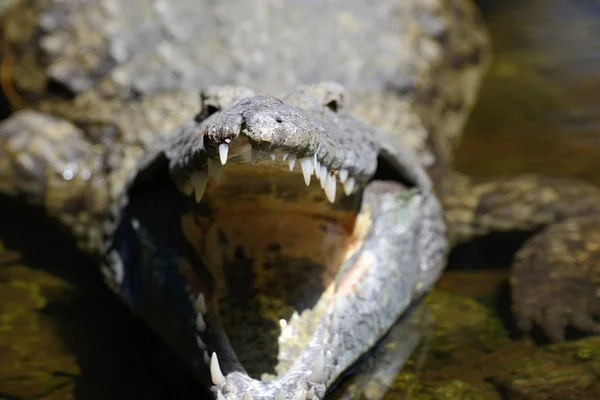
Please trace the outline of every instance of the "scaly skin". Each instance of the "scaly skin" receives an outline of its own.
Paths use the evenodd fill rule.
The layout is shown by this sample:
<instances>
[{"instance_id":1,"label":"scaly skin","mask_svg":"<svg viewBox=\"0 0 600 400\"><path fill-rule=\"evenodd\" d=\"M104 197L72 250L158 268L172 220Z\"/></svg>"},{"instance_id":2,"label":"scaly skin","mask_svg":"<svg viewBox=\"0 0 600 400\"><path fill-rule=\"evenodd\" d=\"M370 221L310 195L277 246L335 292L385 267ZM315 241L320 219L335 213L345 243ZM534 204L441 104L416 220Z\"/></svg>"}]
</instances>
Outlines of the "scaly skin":
<instances>
[{"instance_id":1,"label":"scaly skin","mask_svg":"<svg viewBox=\"0 0 600 400\"><path fill-rule=\"evenodd\" d=\"M60 2L31 0L19 2L4 19L5 35L16 55L14 82L33 110L17 113L0 125L0 191L42 207L71 232L82 249L97 255L109 286L181 356L195 376L218 396L266 398L321 398L337 377L380 338L403 311L435 282L443 267L447 248L445 228L429 176L446 209L452 244L495 230L522 228L544 229L525 244L517 257L514 276L515 310L525 329L531 320L540 323L554 339L568 322L594 332L598 326L589 318L592 308L575 308L587 293L572 288L595 288L593 257L596 225L578 223L583 215L596 215L598 190L575 182L564 185L539 177L477 182L451 171L451 156L475 97L487 57L487 37L474 6L461 0L385 1L375 9L369 1L333 3L247 1L226 2L137 0L125 3L109 0ZM338 189L325 195L315 178L307 189L301 174L319 163ZM287 172L284 154L297 156L295 170ZM263 152L253 168L250 147ZM571 259L581 260L585 266L574 272ZM568 290L572 304L556 302ZM346 87L331 83L300 86L334 79ZM541 290L522 290L531 281ZM255 96L255 91L281 97Z\"/></svg>"}]
</instances>

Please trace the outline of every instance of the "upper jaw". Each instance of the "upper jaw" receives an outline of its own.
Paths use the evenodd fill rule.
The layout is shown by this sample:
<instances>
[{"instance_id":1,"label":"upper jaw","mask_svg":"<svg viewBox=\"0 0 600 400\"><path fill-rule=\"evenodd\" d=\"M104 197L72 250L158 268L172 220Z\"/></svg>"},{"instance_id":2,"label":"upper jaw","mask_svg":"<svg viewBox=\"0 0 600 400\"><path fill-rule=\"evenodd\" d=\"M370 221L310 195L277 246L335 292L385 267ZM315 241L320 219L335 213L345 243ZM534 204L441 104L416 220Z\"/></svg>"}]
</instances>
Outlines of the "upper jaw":
<instances>
[{"instance_id":1,"label":"upper jaw","mask_svg":"<svg viewBox=\"0 0 600 400\"><path fill-rule=\"evenodd\" d=\"M336 176L342 185L348 180L346 191L353 192L357 186L365 184L375 173L379 148L377 139L380 134L376 129L354 117L342 109L334 111L312 96L308 90L302 88L284 99L287 103L273 97L261 95L238 99L228 108L209 115L203 111L200 118L183 126L174 136L166 151L172 177L178 187L188 195L193 189L192 180L199 181L199 176L193 173L205 171L207 175L201 177L207 179L212 175L218 178L223 166L231 162L249 162L254 164L257 158L277 158L287 160L290 167L300 166L306 182L312 174L323 182L321 186L326 187L328 174ZM213 111L218 108L211 104ZM242 92L244 96L250 93Z\"/></svg>"}]
</instances>

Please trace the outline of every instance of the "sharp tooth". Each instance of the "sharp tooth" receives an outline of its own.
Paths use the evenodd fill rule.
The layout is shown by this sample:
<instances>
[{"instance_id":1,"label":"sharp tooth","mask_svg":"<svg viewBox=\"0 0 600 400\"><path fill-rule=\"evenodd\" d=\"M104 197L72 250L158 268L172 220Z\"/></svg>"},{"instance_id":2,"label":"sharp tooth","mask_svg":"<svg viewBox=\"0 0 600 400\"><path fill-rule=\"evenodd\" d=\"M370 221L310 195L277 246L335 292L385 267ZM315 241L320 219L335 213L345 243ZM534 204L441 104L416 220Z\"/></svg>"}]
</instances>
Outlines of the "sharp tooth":
<instances>
[{"instance_id":1,"label":"sharp tooth","mask_svg":"<svg viewBox=\"0 0 600 400\"><path fill-rule=\"evenodd\" d=\"M285 395L282 389L278 394L277 399L278 400L285 400Z\"/></svg>"},{"instance_id":2,"label":"sharp tooth","mask_svg":"<svg viewBox=\"0 0 600 400\"><path fill-rule=\"evenodd\" d=\"M200 349L204 350L206 347L205 343L204 343L199 335L196 335L196 340L197 344Z\"/></svg>"},{"instance_id":3,"label":"sharp tooth","mask_svg":"<svg viewBox=\"0 0 600 400\"><path fill-rule=\"evenodd\" d=\"M319 161L315 159L314 166L314 171L316 178L320 179L321 165Z\"/></svg>"},{"instance_id":4,"label":"sharp tooth","mask_svg":"<svg viewBox=\"0 0 600 400\"><path fill-rule=\"evenodd\" d=\"M225 396L219 391L217 393L217 400L226 400Z\"/></svg>"},{"instance_id":5,"label":"sharp tooth","mask_svg":"<svg viewBox=\"0 0 600 400\"><path fill-rule=\"evenodd\" d=\"M244 400L253 400L253 397L249 391L247 391L244 396Z\"/></svg>"},{"instance_id":6,"label":"sharp tooth","mask_svg":"<svg viewBox=\"0 0 600 400\"><path fill-rule=\"evenodd\" d=\"M195 198L197 202L201 201L205 191L208 179L208 175L204 172L193 172L190 178L195 190Z\"/></svg>"},{"instance_id":7,"label":"sharp tooth","mask_svg":"<svg viewBox=\"0 0 600 400\"><path fill-rule=\"evenodd\" d=\"M315 153L312 160L314 169L315 169L320 165L317 159L316 153Z\"/></svg>"},{"instance_id":8,"label":"sharp tooth","mask_svg":"<svg viewBox=\"0 0 600 400\"><path fill-rule=\"evenodd\" d=\"M255 148L251 147L251 161L252 165L255 165L257 160L259 156L260 150L259 150Z\"/></svg>"},{"instance_id":9,"label":"sharp tooth","mask_svg":"<svg viewBox=\"0 0 600 400\"><path fill-rule=\"evenodd\" d=\"M351 177L349 177L347 181L343 184L344 188L344 192L347 196L351 194L353 192L355 185L355 179Z\"/></svg>"},{"instance_id":10,"label":"sharp tooth","mask_svg":"<svg viewBox=\"0 0 600 400\"><path fill-rule=\"evenodd\" d=\"M340 339L339 338L339 334L335 333L337 334L334 334L333 338L332 338L330 347L334 349L336 349L338 347Z\"/></svg>"},{"instance_id":11,"label":"sharp tooth","mask_svg":"<svg viewBox=\"0 0 600 400\"><path fill-rule=\"evenodd\" d=\"M322 165L320 169L319 177L321 186L321 188L325 189L325 185L327 180L327 170L326 166Z\"/></svg>"},{"instance_id":12,"label":"sharp tooth","mask_svg":"<svg viewBox=\"0 0 600 400\"><path fill-rule=\"evenodd\" d=\"M206 328L206 324L203 317L201 313L198 313L196 319L196 327L199 332L203 332Z\"/></svg>"},{"instance_id":13,"label":"sharp tooth","mask_svg":"<svg viewBox=\"0 0 600 400\"><path fill-rule=\"evenodd\" d=\"M212 382L216 385L221 385L225 383L225 378L221 371L218 360L217 355L214 351L211 358L210 366Z\"/></svg>"},{"instance_id":14,"label":"sharp tooth","mask_svg":"<svg viewBox=\"0 0 600 400\"><path fill-rule=\"evenodd\" d=\"M296 395L295 400L306 400L306 390L302 390Z\"/></svg>"},{"instance_id":15,"label":"sharp tooth","mask_svg":"<svg viewBox=\"0 0 600 400\"><path fill-rule=\"evenodd\" d=\"M284 152L283 157L283 161L284 161L288 158L289 154L288 152Z\"/></svg>"},{"instance_id":16,"label":"sharp tooth","mask_svg":"<svg viewBox=\"0 0 600 400\"><path fill-rule=\"evenodd\" d=\"M222 169L222 165L219 165L217 161L214 160L209 158L208 161L208 175L214 179L217 184L220 180Z\"/></svg>"},{"instance_id":17,"label":"sharp tooth","mask_svg":"<svg viewBox=\"0 0 600 400\"><path fill-rule=\"evenodd\" d=\"M200 293L197 297L195 304L195 310L199 313L203 314L204 316L207 312L207 310L205 298L203 293Z\"/></svg>"},{"instance_id":18,"label":"sharp tooth","mask_svg":"<svg viewBox=\"0 0 600 400\"><path fill-rule=\"evenodd\" d=\"M336 191L336 179L335 174L331 173L327 175L327 178L325 190L326 196L331 203L334 203L335 199Z\"/></svg>"},{"instance_id":19,"label":"sharp tooth","mask_svg":"<svg viewBox=\"0 0 600 400\"><path fill-rule=\"evenodd\" d=\"M226 164L227 160L228 153L229 149L229 145L225 143L219 145L219 153L221 164L224 165Z\"/></svg>"},{"instance_id":20,"label":"sharp tooth","mask_svg":"<svg viewBox=\"0 0 600 400\"><path fill-rule=\"evenodd\" d=\"M273 161L277 160L276 159L276 155L274 151L270 153L270 157L272 160Z\"/></svg>"},{"instance_id":21,"label":"sharp tooth","mask_svg":"<svg viewBox=\"0 0 600 400\"><path fill-rule=\"evenodd\" d=\"M323 377L324 367L324 354L323 350L320 350L317 356L317 360L316 360L314 369L309 377L310 382L320 383Z\"/></svg>"},{"instance_id":22,"label":"sharp tooth","mask_svg":"<svg viewBox=\"0 0 600 400\"><path fill-rule=\"evenodd\" d=\"M288 158L289 167L290 171L293 171L295 165L296 159L296 155L294 154L290 154ZM285 158L284 159L285 161Z\"/></svg>"},{"instance_id":23,"label":"sharp tooth","mask_svg":"<svg viewBox=\"0 0 600 400\"><path fill-rule=\"evenodd\" d=\"M207 351L204 351L203 356L204 361L206 365L209 365L210 363L210 358Z\"/></svg>"},{"instance_id":24,"label":"sharp tooth","mask_svg":"<svg viewBox=\"0 0 600 400\"><path fill-rule=\"evenodd\" d=\"M344 183L347 179L349 175L349 174L348 170L342 169L339 172L339 178L341 183Z\"/></svg>"},{"instance_id":25,"label":"sharp tooth","mask_svg":"<svg viewBox=\"0 0 600 400\"><path fill-rule=\"evenodd\" d=\"M304 158L300 160L301 167L304 179L306 185L309 186L312 174L313 174L313 166L312 161L308 158Z\"/></svg>"}]
</instances>

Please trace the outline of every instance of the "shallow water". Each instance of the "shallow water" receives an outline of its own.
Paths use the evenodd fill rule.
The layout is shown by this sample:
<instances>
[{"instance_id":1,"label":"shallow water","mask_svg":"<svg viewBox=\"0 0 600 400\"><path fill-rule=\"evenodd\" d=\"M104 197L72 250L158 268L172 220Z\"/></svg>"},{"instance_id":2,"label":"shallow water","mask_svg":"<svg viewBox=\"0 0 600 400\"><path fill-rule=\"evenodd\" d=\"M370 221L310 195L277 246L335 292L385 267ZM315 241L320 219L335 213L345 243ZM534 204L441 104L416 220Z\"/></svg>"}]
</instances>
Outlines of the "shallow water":
<instances>
[{"instance_id":1,"label":"shallow water","mask_svg":"<svg viewBox=\"0 0 600 400\"><path fill-rule=\"evenodd\" d=\"M510 174L533 172L579 178L600 185L600 1L540 0L499 2L490 0L481 2L494 42L494 60L456 158L459 170L473 175ZM141 347L139 337L145 333L100 283L99 275L85 258L74 259L69 245L47 234L53 227L39 225L33 216L27 225L17 218L0 220L0 236L7 248L0 249L0 398L55 399L90 399L173 398L174 394ZM509 271L490 268L484 257L476 271L451 270L443 278L423 310L417 310L410 329L394 330L374 355L356 370L354 377L341 383L332 398L407 398L410 391L413 399L587 399L600 398L600 341L594 338L553 347L516 334L508 312L507 281ZM404 355L402 344L414 339L413 332L424 337L425 342L401 372L396 365ZM13 226L28 227L21 236L7 228ZM34 238L45 245L31 251Z\"/></svg>"}]
</instances>

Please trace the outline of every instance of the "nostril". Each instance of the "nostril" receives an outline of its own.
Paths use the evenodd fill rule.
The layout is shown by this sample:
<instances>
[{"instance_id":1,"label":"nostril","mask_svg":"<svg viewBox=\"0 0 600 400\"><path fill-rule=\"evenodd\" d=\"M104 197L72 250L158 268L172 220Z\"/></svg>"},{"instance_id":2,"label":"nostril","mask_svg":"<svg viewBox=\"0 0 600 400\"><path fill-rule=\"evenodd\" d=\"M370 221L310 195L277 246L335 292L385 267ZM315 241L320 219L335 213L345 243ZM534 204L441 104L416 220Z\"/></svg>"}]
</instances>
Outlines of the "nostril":
<instances>
[{"instance_id":1,"label":"nostril","mask_svg":"<svg viewBox=\"0 0 600 400\"><path fill-rule=\"evenodd\" d=\"M282 118L278 116L278 117L275 118L275 121L278 123L282 123L283 121L283 119Z\"/></svg>"}]
</instances>

